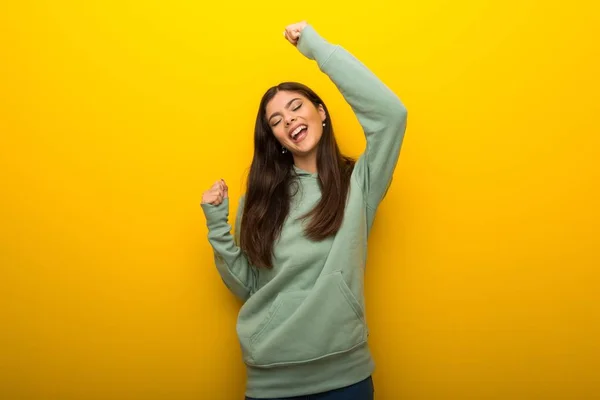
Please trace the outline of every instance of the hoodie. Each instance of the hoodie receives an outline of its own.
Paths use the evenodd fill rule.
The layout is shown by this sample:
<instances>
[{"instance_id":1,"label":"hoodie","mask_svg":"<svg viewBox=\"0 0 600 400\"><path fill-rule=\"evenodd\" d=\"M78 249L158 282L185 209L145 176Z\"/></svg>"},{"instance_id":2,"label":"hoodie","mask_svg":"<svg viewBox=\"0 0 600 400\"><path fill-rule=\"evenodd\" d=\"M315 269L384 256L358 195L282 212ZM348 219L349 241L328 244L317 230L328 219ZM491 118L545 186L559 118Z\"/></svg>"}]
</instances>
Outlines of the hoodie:
<instances>
[{"instance_id":1,"label":"hoodie","mask_svg":"<svg viewBox=\"0 0 600 400\"><path fill-rule=\"evenodd\" d=\"M238 245L244 201L242 196L237 210L234 235L229 220L229 200L225 199L220 205L201 204L207 223L209 241L214 252L214 261L225 285L243 301L236 328L247 372L246 395L255 398L289 397L324 392L353 384L370 376L375 368L367 340L369 333L365 312L364 277L367 258L367 242L377 209L387 192L397 163L406 128L407 111L400 99L363 64L341 46L329 43L309 24L303 31L297 45L299 51L307 58L315 61L319 69L328 76L351 107L363 129L366 140L366 149L357 160L352 174L342 227L335 235L319 242L312 241L304 235L304 223L297 218L313 209L321 197L318 173L310 173L294 166L299 189L291 199L290 213L284 223L280 236L274 244L272 269L257 268L250 263Z\"/></svg>"}]
</instances>

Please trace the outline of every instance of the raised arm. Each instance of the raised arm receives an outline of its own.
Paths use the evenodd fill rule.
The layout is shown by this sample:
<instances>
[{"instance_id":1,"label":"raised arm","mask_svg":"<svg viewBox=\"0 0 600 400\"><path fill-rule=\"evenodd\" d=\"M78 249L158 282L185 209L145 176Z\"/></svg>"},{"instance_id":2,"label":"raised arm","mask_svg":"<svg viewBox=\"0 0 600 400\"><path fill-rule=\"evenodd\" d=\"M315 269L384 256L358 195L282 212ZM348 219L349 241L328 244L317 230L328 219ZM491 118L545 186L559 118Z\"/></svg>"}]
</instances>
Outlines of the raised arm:
<instances>
[{"instance_id":1,"label":"raised arm","mask_svg":"<svg viewBox=\"0 0 600 400\"><path fill-rule=\"evenodd\" d=\"M208 229L208 239L213 249L214 261L223 281L233 294L242 300L249 298L256 291L257 271L249 262L239 246L239 231L243 206L243 197L241 198L236 218L235 236L231 234L231 226L228 221L229 211L229 200L227 193L226 185L217 183L205 193L201 206L204 212Z\"/></svg>"},{"instance_id":2,"label":"raised arm","mask_svg":"<svg viewBox=\"0 0 600 400\"><path fill-rule=\"evenodd\" d=\"M364 65L350 53L340 46L331 44L321 37L310 24L296 24L300 33L294 41L294 28L286 30L286 37L296 44L299 51L308 58L316 61L320 70L326 74L336 86L353 110L363 129L367 143L366 148L355 166L355 176L363 190L368 209L373 212L379 205L386 193L391 182L398 159L406 128L407 110L396 94L391 90Z\"/></svg>"}]
</instances>

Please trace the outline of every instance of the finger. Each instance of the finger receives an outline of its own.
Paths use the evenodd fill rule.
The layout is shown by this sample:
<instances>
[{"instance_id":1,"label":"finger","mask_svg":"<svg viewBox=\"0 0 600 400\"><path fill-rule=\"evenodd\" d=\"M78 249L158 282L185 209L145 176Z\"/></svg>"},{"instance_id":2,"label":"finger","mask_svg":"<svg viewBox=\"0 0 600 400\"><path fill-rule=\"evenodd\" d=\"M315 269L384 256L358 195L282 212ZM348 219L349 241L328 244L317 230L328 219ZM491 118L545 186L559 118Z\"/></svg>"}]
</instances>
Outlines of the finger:
<instances>
[{"instance_id":1,"label":"finger","mask_svg":"<svg viewBox=\"0 0 600 400\"><path fill-rule=\"evenodd\" d=\"M220 193L216 192L211 196L211 202L216 205L218 205L221 201L221 197Z\"/></svg>"},{"instance_id":2,"label":"finger","mask_svg":"<svg viewBox=\"0 0 600 400\"><path fill-rule=\"evenodd\" d=\"M289 28L285 30L286 34L286 37L289 42L294 45L297 43L297 39L294 36L293 31Z\"/></svg>"},{"instance_id":3,"label":"finger","mask_svg":"<svg viewBox=\"0 0 600 400\"><path fill-rule=\"evenodd\" d=\"M202 204L213 204L213 203L215 200L215 196L209 195L207 195L202 198Z\"/></svg>"},{"instance_id":4,"label":"finger","mask_svg":"<svg viewBox=\"0 0 600 400\"><path fill-rule=\"evenodd\" d=\"M220 194L216 192L212 194L210 198L211 202L215 202L219 200Z\"/></svg>"},{"instance_id":5,"label":"finger","mask_svg":"<svg viewBox=\"0 0 600 400\"><path fill-rule=\"evenodd\" d=\"M205 191L202 196L201 203L209 203L212 201L213 197L212 192L210 191Z\"/></svg>"},{"instance_id":6,"label":"finger","mask_svg":"<svg viewBox=\"0 0 600 400\"><path fill-rule=\"evenodd\" d=\"M284 36L286 40L293 44L293 42L287 30L284 31Z\"/></svg>"}]
</instances>

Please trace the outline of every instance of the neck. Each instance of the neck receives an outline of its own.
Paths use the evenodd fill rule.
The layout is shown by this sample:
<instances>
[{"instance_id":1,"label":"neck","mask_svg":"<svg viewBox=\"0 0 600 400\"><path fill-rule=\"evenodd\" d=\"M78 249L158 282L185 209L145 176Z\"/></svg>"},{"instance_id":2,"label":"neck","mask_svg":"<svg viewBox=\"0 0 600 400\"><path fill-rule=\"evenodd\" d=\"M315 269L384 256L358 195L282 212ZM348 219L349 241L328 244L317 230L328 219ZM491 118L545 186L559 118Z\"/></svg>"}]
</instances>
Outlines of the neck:
<instances>
[{"instance_id":1,"label":"neck","mask_svg":"<svg viewBox=\"0 0 600 400\"><path fill-rule=\"evenodd\" d=\"M310 173L317 173L317 153L318 152L314 151L309 154L304 156L294 156L294 164L299 168Z\"/></svg>"}]
</instances>

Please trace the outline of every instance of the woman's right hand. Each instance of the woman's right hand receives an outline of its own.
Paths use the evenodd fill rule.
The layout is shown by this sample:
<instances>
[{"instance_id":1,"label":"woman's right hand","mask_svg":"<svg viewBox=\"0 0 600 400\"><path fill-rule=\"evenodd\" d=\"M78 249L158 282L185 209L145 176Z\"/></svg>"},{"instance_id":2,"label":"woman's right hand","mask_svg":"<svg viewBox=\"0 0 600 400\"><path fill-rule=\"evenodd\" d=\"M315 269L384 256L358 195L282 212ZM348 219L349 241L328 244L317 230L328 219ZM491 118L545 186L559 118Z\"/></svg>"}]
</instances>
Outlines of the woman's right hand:
<instances>
[{"instance_id":1,"label":"woman's right hand","mask_svg":"<svg viewBox=\"0 0 600 400\"><path fill-rule=\"evenodd\" d=\"M202 196L202 204L220 205L224 200L224 199L228 198L228 188L224 180L222 179L215 182L211 187L211 188L204 192Z\"/></svg>"}]
</instances>

